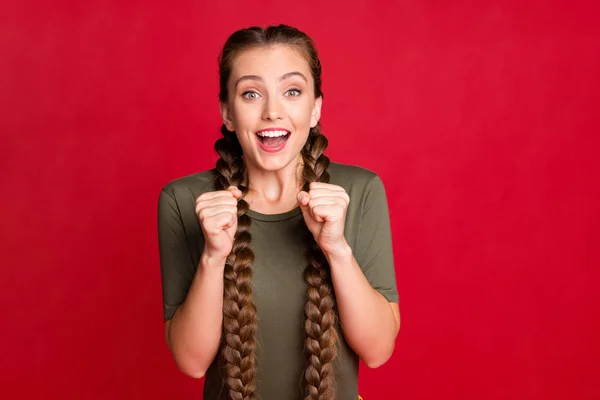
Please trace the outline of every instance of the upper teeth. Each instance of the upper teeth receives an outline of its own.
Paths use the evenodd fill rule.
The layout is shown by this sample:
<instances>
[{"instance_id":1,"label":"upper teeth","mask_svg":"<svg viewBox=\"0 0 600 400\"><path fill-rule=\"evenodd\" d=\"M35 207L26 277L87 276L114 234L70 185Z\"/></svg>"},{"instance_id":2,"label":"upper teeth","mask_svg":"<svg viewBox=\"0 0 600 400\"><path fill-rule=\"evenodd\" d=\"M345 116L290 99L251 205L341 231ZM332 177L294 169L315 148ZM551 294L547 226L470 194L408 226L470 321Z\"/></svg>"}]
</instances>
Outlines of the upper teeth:
<instances>
[{"instance_id":1,"label":"upper teeth","mask_svg":"<svg viewBox=\"0 0 600 400\"><path fill-rule=\"evenodd\" d=\"M276 137L283 136L288 134L288 132L283 130L279 130L275 131L263 131L258 133L259 136L264 137Z\"/></svg>"}]
</instances>

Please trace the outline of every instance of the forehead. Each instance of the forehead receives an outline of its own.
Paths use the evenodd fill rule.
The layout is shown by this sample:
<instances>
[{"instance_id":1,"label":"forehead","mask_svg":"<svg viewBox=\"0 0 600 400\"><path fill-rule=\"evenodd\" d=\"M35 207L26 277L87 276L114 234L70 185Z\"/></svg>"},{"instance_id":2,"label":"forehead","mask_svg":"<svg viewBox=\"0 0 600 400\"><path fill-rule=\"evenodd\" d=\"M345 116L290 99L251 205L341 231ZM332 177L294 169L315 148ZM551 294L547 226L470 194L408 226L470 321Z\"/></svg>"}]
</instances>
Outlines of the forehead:
<instances>
[{"instance_id":1,"label":"forehead","mask_svg":"<svg viewBox=\"0 0 600 400\"><path fill-rule=\"evenodd\" d=\"M297 71L302 73L310 80L312 76L307 61L300 51L291 46L277 45L278 46L261 47L246 50L237 55L233 61L232 76L232 82L244 75L255 75L263 77L266 80L274 80L290 72Z\"/></svg>"}]
</instances>

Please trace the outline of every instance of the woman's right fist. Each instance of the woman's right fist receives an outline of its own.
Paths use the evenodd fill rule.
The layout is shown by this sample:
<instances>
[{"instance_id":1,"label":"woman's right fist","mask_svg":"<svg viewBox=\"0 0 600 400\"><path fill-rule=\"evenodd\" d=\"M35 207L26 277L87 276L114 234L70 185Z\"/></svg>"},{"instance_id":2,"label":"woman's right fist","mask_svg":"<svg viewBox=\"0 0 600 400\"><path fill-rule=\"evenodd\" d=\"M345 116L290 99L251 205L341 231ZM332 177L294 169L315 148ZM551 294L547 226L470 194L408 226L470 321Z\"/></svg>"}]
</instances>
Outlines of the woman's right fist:
<instances>
[{"instance_id":1,"label":"woman's right fist","mask_svg":"<svg viewBox=\"0 0 600 400\"><path fill-rule=\"evenodd\" d=\"M204 193L196 199L196 204L195 211L201 225L205 239L205 243L204 254L211 258L219 258L226 259L232 251L234 238L237 228L237 207L238 199L242 198L242 193L236 186L231 186L226 190L216 191Z\"/></svg>"}]
</instances>

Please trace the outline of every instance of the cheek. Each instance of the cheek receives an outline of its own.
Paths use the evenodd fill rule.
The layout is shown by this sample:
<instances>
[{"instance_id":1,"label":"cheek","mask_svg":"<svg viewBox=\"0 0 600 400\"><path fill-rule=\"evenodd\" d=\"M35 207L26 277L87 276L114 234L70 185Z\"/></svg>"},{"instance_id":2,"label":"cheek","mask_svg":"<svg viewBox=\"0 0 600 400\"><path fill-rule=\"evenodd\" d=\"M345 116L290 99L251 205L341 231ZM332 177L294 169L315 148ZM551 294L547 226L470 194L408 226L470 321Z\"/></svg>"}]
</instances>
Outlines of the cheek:
<instances>
[{"instance_id":1,"label":"cheek","mask_svg":"<svg viewBox=\"0 0 600 400\"><path fill-rule=\"evenodd\" d=\"M235 106L233 116L234 114L234 120L236 124L236 129L243 131L252 127L252 123L256 118L256 107L253 107L247 104L240 103Z\"/></svg>"},{"instance_id":2,"label":"cheek","mask_svg":"<svg viewBox=\"0 0 600 400\"><path fill-rule=\"evenodd\" d=\"M309 125L311 121L312 113L312 108L311 103L299 104L297 107L292 107L289 114L294 120L298 125Z\"/></svg>"}]
</instances>

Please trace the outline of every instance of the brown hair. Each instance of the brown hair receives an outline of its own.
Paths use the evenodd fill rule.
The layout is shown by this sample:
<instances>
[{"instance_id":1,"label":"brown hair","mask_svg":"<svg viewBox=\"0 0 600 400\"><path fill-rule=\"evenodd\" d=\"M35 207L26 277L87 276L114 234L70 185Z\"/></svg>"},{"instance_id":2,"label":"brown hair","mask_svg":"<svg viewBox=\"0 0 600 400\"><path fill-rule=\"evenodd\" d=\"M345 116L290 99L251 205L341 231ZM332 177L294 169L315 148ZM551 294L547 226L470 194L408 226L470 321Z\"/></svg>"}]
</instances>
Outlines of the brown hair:
<instances>
[{"instance_id":1,"label":"brown hair","mask_svg":"<svg viewBox=\"0 0 600 400\"><path fill-rule=\"evenodd\" d=\"M251 220L246 214L249 207L243 196L238 203L238 225L232 251L226 262L224 278L223 329L221 353L225 366L225 382L229 390L229 398L236 400L257 399L255 382L256 372L255 354L256 340L257 313L252 296L252 266L254 255L250 248L251 236L249 232ZM306 369L303 377L305 400L329 400L335 398L333 362L337 354L337 340L335 303L328 262L307 228L307 252L309 261L304 274L307 290L305 310L305 330L306 336L304 344L307 361ZM283 45L292 46L302 54L308 62L314 82L314 98L322 97L321 86L321 66L315 46L309 36L295 28L283 25L265 27L253 27L237 31L228 38L219 57L220 77L220 89L219 98L223 103L228 101L228 83L232 69L232 62L238 54L248 49L273 45ZM216 141L215 148L220 157L216 164L217 178L215 182L215 190L223 190L232 185L238 187L244 196L249 192L245 182L245 166L241 147L234 132L229 131L223 124L221 131L223 137ZM310 132L307 142L301 152L303 163L303 190L308 191L310 182L329 182L328 170L329 160L324 154L328 142L317 124Z\"/></svg>"}]
</instances>

